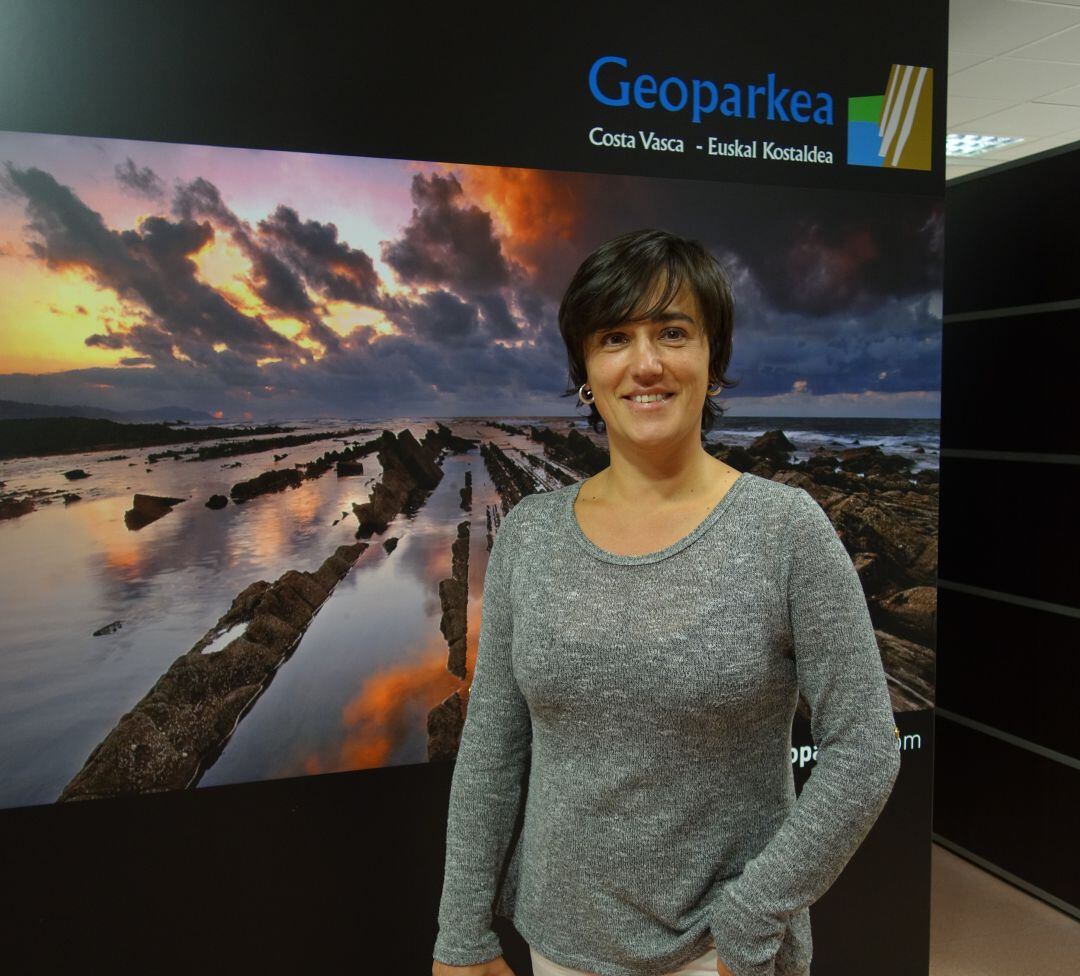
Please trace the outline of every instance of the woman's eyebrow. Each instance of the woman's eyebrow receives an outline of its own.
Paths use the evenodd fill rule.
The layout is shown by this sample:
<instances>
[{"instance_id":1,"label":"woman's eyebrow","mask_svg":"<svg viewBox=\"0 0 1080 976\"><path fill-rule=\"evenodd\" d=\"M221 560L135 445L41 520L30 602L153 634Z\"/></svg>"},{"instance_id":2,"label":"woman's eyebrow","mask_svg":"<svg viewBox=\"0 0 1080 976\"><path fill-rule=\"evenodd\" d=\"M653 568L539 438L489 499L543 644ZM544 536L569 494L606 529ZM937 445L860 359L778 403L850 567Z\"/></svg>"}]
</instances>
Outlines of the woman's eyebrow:
<instances>
[{"instance_id":1,"label":"woman's eyebrow","mask_svg":"<svg viewBox=\"0 0 1080 976\"><path fill-rule=\"evenodd\" d=\"M678 311L665 310L655 314L648 319L629 319L622 322L597 328L593 334L599 335L622 328L629 324L646 321L664 323L675 321L683 321L696 326L694 318L687 313Z\"/></svg>"},{"instance_id":2,"label":"woman's eyebrow","mask_svg":"<svg viewBox=\"0 0 1080 976\"><path fill-rule=\"evenodd\" d=\"M676 321L684 321L692 324L696 324L695 320L687 313L676 311L666 310L653 315L653 321L663 322Z\"/></svg>"}]
</instances>

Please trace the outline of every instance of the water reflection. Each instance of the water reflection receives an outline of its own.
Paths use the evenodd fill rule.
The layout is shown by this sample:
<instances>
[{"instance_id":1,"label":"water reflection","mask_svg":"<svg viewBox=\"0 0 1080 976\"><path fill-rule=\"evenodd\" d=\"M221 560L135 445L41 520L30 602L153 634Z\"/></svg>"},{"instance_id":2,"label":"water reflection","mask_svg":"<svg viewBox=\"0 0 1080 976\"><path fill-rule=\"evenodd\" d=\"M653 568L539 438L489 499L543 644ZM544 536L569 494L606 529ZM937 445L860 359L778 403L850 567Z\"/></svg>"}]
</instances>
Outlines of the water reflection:
<instances>
[{"instance_id":1,"label":"water reflection","mask_svg":"<svg viewBox=\"0 0 1080 976\"><path fill-rule=\"evenodd\" d=\"M383 534L372 537L371 546L318 612L289 662L281 668L211 768L204 774L199 786L427 761L427 712L464 684L446 670L448 646L440 631L439 581L451 575L451 548L460 521L470 521L469 662L474 658L482 599L482 582L488 556L485 507L499 498L477 452L445 458L443 479L414 516L398 516ZM471 514L459 508L466 469L472 471L473 501ZM380 543L393 535L401 540L389 555Z\"/></svg>"},{"instance_id":2,"label":"water reflection","mask_svg":"<svg viewBox=\"0 0 1080 976\"><path fill-rule=\"evenodd\" d=\"M294 490L264 496L214 512L202 504L213 493L227 494L231 483L273 466L272 452L244 457L241 469L222 471L219 460L203 462L164 461L147 472L126 460L101 462L93 455L6 462L0 475L10 489L62 479L61 471L80 466L91 472L83 500L69 506L53 504L22 518L0 522L0 545L10 561L0 598L4 622L0 643L0 807L52 802L122 715L141 699L176 657L188 650L228 608L234 596L257 579L274 580L288 569L315 570L336 547L353 541L357 522L351 518L332 524L364 499L381 470L374 455L365 460L366 477L338 478L333 471ZM132 534L122 520L135 491L189 498L164 517ZM329 439L290 453L289 461L308 461L341 444ZM93 632L118 619L123 625L114 633L94 638Z\"/></svg>"}]
</instances>

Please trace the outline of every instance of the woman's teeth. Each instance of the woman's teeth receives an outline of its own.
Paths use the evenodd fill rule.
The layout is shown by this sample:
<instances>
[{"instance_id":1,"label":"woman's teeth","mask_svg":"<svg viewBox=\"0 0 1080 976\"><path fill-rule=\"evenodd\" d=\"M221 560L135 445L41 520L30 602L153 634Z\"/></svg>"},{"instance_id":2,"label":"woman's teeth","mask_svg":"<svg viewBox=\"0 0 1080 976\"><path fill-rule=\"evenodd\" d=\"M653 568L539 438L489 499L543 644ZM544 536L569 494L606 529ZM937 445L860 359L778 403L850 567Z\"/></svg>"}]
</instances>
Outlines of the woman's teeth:
<instances>
[{"instance_id":1,"label":"woman's teeth","mask_svg":"<svg viewBox=\"0 0 1080 976\"><path fill-rule=\"evenodd\" d=\"M635 396L631 398L633 402L642 403L647 403L665 399L671 396L673 394L654 394L656 395L640 396Z\"/></svg>"}]
</instances>

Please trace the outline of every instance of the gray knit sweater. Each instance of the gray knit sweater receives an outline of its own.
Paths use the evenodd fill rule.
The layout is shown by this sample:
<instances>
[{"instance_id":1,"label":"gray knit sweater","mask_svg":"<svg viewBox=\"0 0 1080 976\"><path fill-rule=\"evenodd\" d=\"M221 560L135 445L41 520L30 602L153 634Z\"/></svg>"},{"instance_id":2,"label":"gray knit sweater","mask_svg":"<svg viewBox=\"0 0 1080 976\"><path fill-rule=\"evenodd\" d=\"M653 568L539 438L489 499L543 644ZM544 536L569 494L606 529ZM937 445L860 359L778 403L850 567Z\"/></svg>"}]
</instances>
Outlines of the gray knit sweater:
<instances>
[{"instance_id":1,"label":"gray knit sweater","mask_svg":"<svg viewBox=\"0 0 1080 976\"><path fill-rule=\"evenodd\" d=\"M502 954L491 914L504 915L539 953L563 965L607 976L660 976L703 954L712 945L735 976L807 976L812 950L809 908L832 884L879 816L899 772L900 756L884 673L860 580L827 515L807 491L744 472L706 518L687 536L656 553L623 557L598 548L582 531L572 508L581 483L524 498L505 517L488 559L477 660L451 789L444 881L434 959L454 965L478 964ZM790 731L800 689L811 708L816 765L796 800ZM523 830L509 850L528 770Z\"/></svg>"}]
</instances>

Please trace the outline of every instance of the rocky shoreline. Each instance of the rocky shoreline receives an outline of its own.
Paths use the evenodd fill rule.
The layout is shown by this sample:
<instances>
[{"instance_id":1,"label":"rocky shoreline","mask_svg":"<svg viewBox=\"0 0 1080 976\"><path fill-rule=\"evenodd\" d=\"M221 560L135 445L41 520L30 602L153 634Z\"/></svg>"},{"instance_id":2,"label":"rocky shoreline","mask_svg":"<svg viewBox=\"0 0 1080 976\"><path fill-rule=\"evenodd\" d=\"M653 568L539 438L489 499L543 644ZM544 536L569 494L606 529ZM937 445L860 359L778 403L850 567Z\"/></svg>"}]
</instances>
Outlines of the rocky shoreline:
<instances>
[{"instance_id":1,"label":"rocky shoreline","mask_svg":"<svg viewBox=\"0 0 1080 976\"><path fill-rule=\"evenodd\" d=\"M149 691L102 740L58 798L60 802L192 787L220 754L237 725L267 687L277 669L292 655L316 612L369 546L367 541L338 547L315 572L287 571L274 582L256 581L235 596L229 609L190 650L178 657ZM406 430L400 436L388 431L356 451L378 449L384 477L372 490L382 488L380 518L388 513L386 500L400 498L419 505L442 476L441 451L469 449L474 443L456 437L441 424L420 443ZM448 592L454 627L465 631L459 618L467 605L468 522L454 544L454 583L460 586L464 572L466 604L460 604L455 593ZM326 457L307 470L316 477L330 469L338 459ZM397 539L384 542L386 553L392 552ZM287 471L301 476L296 468Z\"/></svg>"},{"instance_id":2,"label":"rocky shoreline","mask_svg":"<svg viewBox=\"0 0 1080 976\"><path fill-rule=\"evenodd\" d=\"M240 720L265 689L277 668L290 656L319 607L368 546L364 543L340 547L313 573L290 570L273 582L257 581L237 595L229 609L192 649L177 658L141 701L125 715L92 753L58 798L62 802L128 794L181 789L194 785L202 771L217 757ZM243 631L217 651L215 642L243 627Z\"/></svg>"},{"instance_id":3,"label":"rocky shoreline","mask_svg":"<svg viewBox=\"0 0 1080 976\"><path fill-rule=\"evenodd\" d=\"M378 437L363 444L347 442L348 437L371 432L370 427L349 429L258 440L233 441L223 444L153 453L147 456L147 462L153 464L165 459L193 461L232 457L239 454L260 453L277 447L303 445L323 440L340 439L347 447L327 451L315 460L294 465L292 469L274 468L232 486L230 495L235 503L242 503L262 494L298 487L303 481L318 478L335 467L340 476L363 474L363 466L360 460L383 443ZM67 505L80 500L80 495L61 489L36 488L28 492L9 492L0 481L0 520L22 517L61 499ZM159 509L151 518L142 518L138 492L125 519L129 528L138 529L168 513L172 508ZM82 468L62 472L67 481L83 480L93 476ZM214 495L204 504L213 510L225 507L230 499L223 495ZM233 436L262 431L279 431L287 428L244 428ZM125 454L96 459L99 462L128 460ZM287 454L274 454L275 463L287 458ZM228 468L239 467L242 462L237 461L222 466ZM214 436L229 436L218 430ZM133 460L128 466L137 466Z\"/></svg>"},{"instance_id":4,"label":"rocky shoreline","mask_svg":"<svg viewBox=\"0 0 1080 976\"><path fill-rule=\"evenodd\" d=\"M337 470L340 477L355 473L361 458L376 451L383 471L364 504L354 504L357 543L339 547L313 573L290 570L273 582L257 581L238 593L225 613L192 648L176 659L148 692L103 739L60 795L60 801L193 787L221 752L238 724L299 645L311 619L370 544L361 540L384 531L399 514L416 512L443 478L442 460L446 453L470 451L477 445L499 500L484 507L489 552L504 515L526 494L568 484L602 470L608 462L602 440L572 429L566 432L535 426L520 428L492 422L494 426L539 445L535 454L524 445L504 449L488 441L461 438L441 423L418 440L410 431L384 431L372 440L329 451L312 462L274 469L234 486L233 501L241 501ZM896 712L932 706L935 662L938 471L930 469L914 472L911 460L873 447L819 448L804 462L793 461L795 447L783 432L774 428L744 447L708 443L709 452L738 470L806 489L823 508L851 556L863 585ZM428 760L454 758L468 706L468 587L471 516L460 521L451 544L451 575L438 583L441 631L447 648L446 669L462 684L427 713ZM132 512L158 518L182 499L143 496ZM467 470L459 507L470 514L473 497L472 472ZM393 552L399 538L383 538L384 551ZM800 698L799 713L809 719L807 704ZM229 503L218 495L214 506Z\"/></svg>"}]
</instances>

